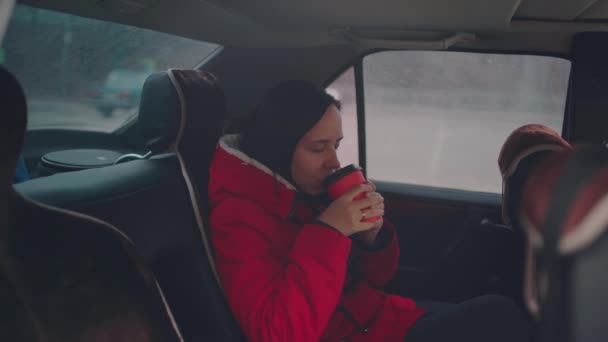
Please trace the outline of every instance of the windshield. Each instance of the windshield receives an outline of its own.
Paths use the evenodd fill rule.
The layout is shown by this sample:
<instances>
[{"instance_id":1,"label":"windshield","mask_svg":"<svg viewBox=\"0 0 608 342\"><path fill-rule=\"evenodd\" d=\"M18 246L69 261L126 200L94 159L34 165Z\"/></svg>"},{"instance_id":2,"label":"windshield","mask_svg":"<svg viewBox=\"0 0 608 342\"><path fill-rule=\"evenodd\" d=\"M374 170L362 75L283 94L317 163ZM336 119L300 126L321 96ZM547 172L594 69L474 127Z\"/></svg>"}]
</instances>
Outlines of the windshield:
<instances>
[{"instance_id":1,"label":"windshield","mask_svg":"<svg viewBox=\"0 0 608 342\"><path fill-rule=\"evenodd\" d=\"M191 68L196 66L220 46L214 44L188 39L154 31L21 5L17 5L0 50L0 62L17 75L28 95L29 118L28 129L53 128L111 132L131 121L137 114L142 86L147 76L154 72L171 68Z\"/></svg>"}]
</instances>

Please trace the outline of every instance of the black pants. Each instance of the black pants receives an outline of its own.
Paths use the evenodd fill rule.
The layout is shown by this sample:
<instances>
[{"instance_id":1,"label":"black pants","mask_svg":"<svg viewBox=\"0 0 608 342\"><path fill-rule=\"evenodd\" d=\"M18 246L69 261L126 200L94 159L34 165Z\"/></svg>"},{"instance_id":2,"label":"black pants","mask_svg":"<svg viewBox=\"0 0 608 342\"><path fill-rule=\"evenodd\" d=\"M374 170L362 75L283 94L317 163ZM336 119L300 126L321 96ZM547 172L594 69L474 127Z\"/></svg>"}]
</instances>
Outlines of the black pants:
<instances>
[{"instance_id":1,"label":"black pants","mask_svg":"<svg viewBox=\"0 0 608 342\"><path fill-rule=\"evenodd\" d=\"M457 342L461 341L472 342L527 342L530 338L530 324L525 317L523 312L508 298L496 295L484 295L456 304L450 303L418 301L417 305L426 309L422 317L413 325L405 339L406 342Z\"/></svg>"}]
</instances>

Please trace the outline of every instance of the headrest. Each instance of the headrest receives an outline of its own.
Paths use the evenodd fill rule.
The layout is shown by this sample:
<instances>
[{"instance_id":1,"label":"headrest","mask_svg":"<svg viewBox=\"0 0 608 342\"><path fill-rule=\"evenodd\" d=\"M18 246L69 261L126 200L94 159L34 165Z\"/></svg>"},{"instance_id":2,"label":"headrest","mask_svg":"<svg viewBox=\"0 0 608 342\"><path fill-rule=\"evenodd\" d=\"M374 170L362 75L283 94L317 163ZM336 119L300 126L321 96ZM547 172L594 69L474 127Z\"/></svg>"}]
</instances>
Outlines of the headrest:
<instances>
[{"instance_id":1,"label":"headrest","mask_svg":"<svg viewBox=\"0 0 608 342\"><path fill-rule=\"evenodd\" d=\"M140 104L138 123L141 138L146 147L151 150L154 154L164 152L175 142L181 122L181 107L177 93L169 77L168 72L161 72L150 75L145 81L143 86Z\"/></svg>"},{"instance_id":2,"label":"headrest","mask_svg":"<svg viewBox=\"0 0 608 342\"><path fill-rule=\"evenodd\" d=\"M537 124L530 124L521 127L512 132L503 145L499 155L498 162L499 167L503 180L503 189L502 210L503 220L509 224L513 224L513 214L516 206L520 204L521 190L529 172L532 167L549 154L565 150L572 150L571 145L567 142L556 132L550 128Z\"/></svg>"},{"instance_id":3,"label":"headrest","mask_svg":"<svg viewBox=\"0 0 608 342\"><path fill-rule=\"evenodd\" d=\"M574 151L564 151L549 156L533 168L523 188L522 205L519 213L521 222L527 236L528 246L528 255L526 263L526 274L525 291L527 305L531 312L538 315L544 301L551 302L550 298L554 298L555 287L564 282L563 273L559 273L554 266L563 257L570 257L587 250L605 233L608 227L608 149L595 147L578 148ZM540 284L538 279L544 279Z\"/></svg>"},{"instance_id":4,"label":"headrest","mask_svg":"<svg viewBox=\"0 0 608 342\"><path fill-rule=\"evenodd\" d=\"M225 122L226 112L226 101L224 93L217 80L212 74L206 72L190 70L171 70L169 75L178 94L182 111L182 124L178 134L176 148L193 183L199 193L199 198L207 199L208 174L212 158L215 152Z\"/></svg>"},{"instance_id":5,"label":"headrest","mask_svg":"<svg viewBox=\"0 0 608 342\"><path fill-rule=\"evenodd\" d=\"M575 253L583 249L594 241L608 226L608 149L596 147L579 148L574 152L563 151L546 158L533 168L524 186L522 202L520 213L523 225L534 235L532 242L537 242L547 232L543 232L547 225L552 223L547 220L554 214L550 212L554 207L558 207L557 212L561 219L554 221L561 226L554 228L559 231L559 251L563 254Z\"/></svg>"},{"instance_id":6,"label":"headrest","mask_svg":"<svg viewBox=\"0 0 608 342\"><path fill-rule=\"evenodd\" d=\"M214 76L207 72L196 70L184 70L170 69L170 70L153 74L147 78L143 86L139 114L139 123L140 135L144 144L153 154L165 152L177 147L179 140L183 139L185 131L201 132L209 116L207 112L212 112L217 114L218 108L225 109L225 99ZM197 107L188 104L196 101Z\"/></svg>"},{"instance_id":7,"label":"headrest","mask_svg":"<svg viewBox=\"0 0 608 342\"><path fill-rule=\"evenodd\" d=\"M15 171L16 163L20 154L27 124L27 108L25 95L22 87L14 75L0 65L0 96L1 116L2 125L0 125L0 155L2 167L10 168L10 170L0 170L2 174L11 174L11 179Z\"/></svg>"}]
</instances>

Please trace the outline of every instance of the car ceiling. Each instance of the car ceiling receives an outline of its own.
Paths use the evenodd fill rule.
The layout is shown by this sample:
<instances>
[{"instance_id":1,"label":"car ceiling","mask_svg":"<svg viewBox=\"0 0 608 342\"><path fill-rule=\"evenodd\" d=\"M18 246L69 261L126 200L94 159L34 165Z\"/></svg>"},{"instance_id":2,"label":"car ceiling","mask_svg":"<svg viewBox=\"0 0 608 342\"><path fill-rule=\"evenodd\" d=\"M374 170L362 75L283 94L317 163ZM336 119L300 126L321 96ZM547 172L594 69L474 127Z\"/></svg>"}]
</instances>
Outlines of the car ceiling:
<instances>
[{"instance_id":1,"label":"car ceiling","mask_svg":"<svg viewBox=\"0 0 608 342\"><path fill-rule=\"evenodd\" d=\"M378 48L414 48L439 49L448 47L476 49L525 50L552 53L568 53L571 35L580 31L608 31L608 0L366 0L255 0L57 0L53 1L27 0L22 2L31 5L103 20L113 21L234 47L298 47L349 44L363 49ZM446 38L452 37L457 33L469 33L464 39L457 39L446 44Z\"/></svg>"},{"instance_id":2,"label":"car ceiling","mask_svg":"<svg viewBox=\"0 0 608 342\"><path fill-rule=\"evenodd\" d=\"M52 1L26 0L21 3L99 19L113 21L234 47L296 47L338 45L345 44L364 49L377 48L454 48L520 50L553 53L568 53L570 39L574 33L588 31L608 31L608 0L373 0L145 0L58 0Z\"/></svg>"}]
</instances>

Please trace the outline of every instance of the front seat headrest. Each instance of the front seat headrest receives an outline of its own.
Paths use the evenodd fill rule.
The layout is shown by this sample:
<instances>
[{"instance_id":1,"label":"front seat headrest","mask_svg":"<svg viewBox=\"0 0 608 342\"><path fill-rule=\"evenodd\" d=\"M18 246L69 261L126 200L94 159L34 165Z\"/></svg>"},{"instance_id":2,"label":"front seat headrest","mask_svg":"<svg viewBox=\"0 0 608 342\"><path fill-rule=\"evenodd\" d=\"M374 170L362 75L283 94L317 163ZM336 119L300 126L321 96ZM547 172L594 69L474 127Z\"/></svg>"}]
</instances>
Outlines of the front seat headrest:
<instances>
[{"instance_id":1,"label":"front seat headrest","mask_svg":"<svg viewBox=\"0 0 608 342\"><path fill-rule=\"evenodd\" d=\"M178 95L167 72L161 72L150 75L145 81L143 86L140 104L138 120L139 132L144 145L154 154L165 152L176 140L181 122L181 118L180 114L181 108Z\"/></svg>"},{"instance_id":2,"label":"front seat headrest","mask_svg":"<svg viewBox=\"0 0 608 342\"><path fill-rule=\"evenodd\" d=\"M212 74L206 72L194 70L171 70L158 76L158 80L153 80L158 88L167 87L169 80L172 87L163 90L174 106L175 95L179 103L176 111L171 113L175 118L179 118L179 127L174 121L169 126L171 139L162 141L168 152L176 153L180 164L182 173L190 198L197 225L200 230L205 253L207 257L208 275L209 279L204 290L211 302L219 334L224 336L226 340L243 340L242 334L230 310L222 292L213 259L212 247L206 226L209 213L208 196L209 168L223 129L226 113L226 101L224 93L217 80ZM152 127L152 123L144 123L144 127ZM149 135L152 140L161 134ZM156 132L161 133L162 129L156 128Z\"/></svg>"},{"instance_id":3,"label":"front seat headrest","mask_svg":"<svg viewBox=\"0 0 608 342\"><path fill-rule=\"evenodd\" d=\"M208 127L216 127L215 121L223 125L226 104L224 94L213 75L205 71L185 69L170 69L170 70L153 74L147 78L143 86L139 114L139 123L140 135L145 145L153 154L167 152L176 149L192 140L195 145L209 131Z\"/></svg>"},{"instance_id":4,"label":"front seat headrest","mask_svg":"<svg viewBox=\"0 0 608 342\"><path fill-rule=\"evenodd\" d=\"M216 78L211 74L207 72L191 70L170 70L169 75L179 96L181 111L182 123L176 141L176 149L185 165L184 165L196 188L201 200L206 201L207 197L207 188L209 168L219 140L226 117L226 100L224 92Z\"/></svg>"},{"instance_id":5,"label":"front seat headrest","mask_svg":"<svg viewBox=\"0 0 608 342\"><path fill-rule=\"evenodd\" d=\"M567 142L556 132L550 128L539 124L530 124L521 127L512 132L506 140L501 149L498 160L499 167L503 181L502 212L504 222L511 225L515 224L515 212L520 203L522 187L532 167L549 154L565 150L572 150L571 145Z\"/></svg>"},{"instance_id":6,"label":"front seat headrest","mask_svg":"<svg viewBox=\"0 0 608 342\"><path fill-rule=\"evenodd\" d=\"M608 303L606 289L608 282L606 271L608 264L608 171L608 150L594 146L553 154L534 167L524 186L520 213L520 220L527 236L526 276L524 293L529 311L541 319L542 341L602 341L608 339L608 328L599 312L603 311Z\"/></svg>"}]
</instances>

